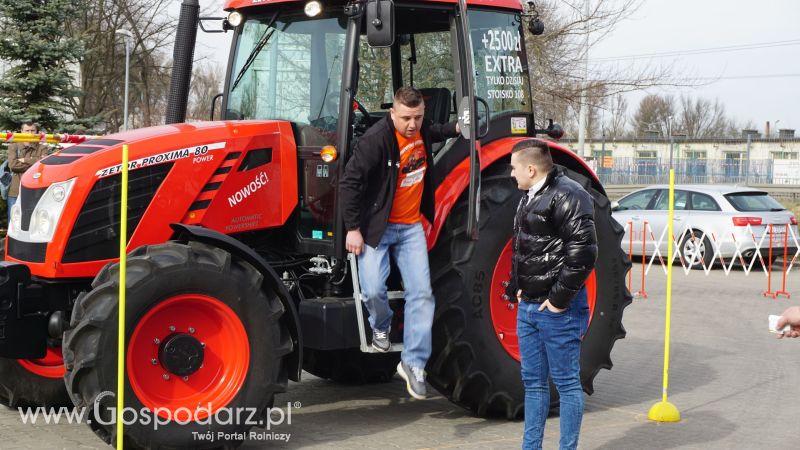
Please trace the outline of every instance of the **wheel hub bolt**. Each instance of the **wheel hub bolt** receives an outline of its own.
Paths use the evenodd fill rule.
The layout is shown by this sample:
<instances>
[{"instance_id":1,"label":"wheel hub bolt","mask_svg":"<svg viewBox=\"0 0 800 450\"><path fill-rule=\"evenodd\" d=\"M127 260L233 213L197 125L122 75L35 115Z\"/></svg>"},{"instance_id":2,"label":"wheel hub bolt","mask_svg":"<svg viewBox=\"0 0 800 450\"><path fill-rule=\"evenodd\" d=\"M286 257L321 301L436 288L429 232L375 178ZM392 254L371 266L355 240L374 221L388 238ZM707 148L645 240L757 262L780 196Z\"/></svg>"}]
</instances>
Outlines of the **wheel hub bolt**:
<instances>
[{"instance_id":1,"label":"wheel hub bolt","mask_svg":"<svg viewBox=\"0 0 800 450\"><path fill-rule=\"evenodd\" d=\"M514 310L515 307L513 303L508 303L507 308L510 310Z\"/></svg>"},{"instance_id":2,"label":"wheel hub bolt","mask_svg":"<svg viewBox=\"0 0 800 450\"><path fill-rule=\"evenodd\" d=\"M172 326L169 326L169 330L172 332L176 331L176 327L174 325L170 325Z\"/></svg>"},{"instance_id":3,"label":"wheel hub bolt","mask_svg":"<svg viewBox=\"0 0 800 450\"><path fill-rule=\"evenodd\" d=\"M184 381L188 381L189 377L187 376L183 376L182 379Z\"/></svg>"},{"instance_id":4,"label":"wheel hub bolt","mask_svg":"<svg viewBox=\"0 0 800 450\"><path fill-rule=\"evenodd\" d=\"M152 365L157 365L158 362L157 359L153 358L151 360Z\"/></svg>"},{"instance_id":5,"label":"wheel hub bolt","mask_svg":"<svg viewBox=\"0 0 800 450\"><path fill-rule=\"evenodd\" d=\"M206 344L203 342L200 343L201 347L205 348Z\"/></svg>"},{"instance_id":6,"label":"wheel hub bolt","mask_svg":"<svg viewBox=\"0 0 800 450\"><path fill-rule=\"evenodd\" d=\"M499 339L502 340L504 339L504 332L503 334L502 332L498 334Z\"/></svg>"},{"instance_id":7,"label":"wheel hub bolt","mask_svg":"<svg viewBox=\"0 0 800 450\"><path fill-rule=\"evenodd\" d=\"M194 329L196 328L190 327L189 326L188 331L190 334L194 334L196 330Z\"/></svg>"},{"instance_id":8,"label":"wheel hub bolt","mask_svg":"<svg viewBox=\"0 0 800 450\"><path fill-rule=\"evenodd\" d=\"M153 340L154 344L159 345L161 342L159 338L156 338Z\"/></svg>"},{"instance_id":9,"label":"wheel hub bolt","mask_svg":"<svg viewBox=\"0 0 800 450\"><path fill-rule=\"evenodd\" d=\"M163 379L165 380L169 380L170 378L169 374L165 373L162 376Z\"/></svg>"}]
</instances>

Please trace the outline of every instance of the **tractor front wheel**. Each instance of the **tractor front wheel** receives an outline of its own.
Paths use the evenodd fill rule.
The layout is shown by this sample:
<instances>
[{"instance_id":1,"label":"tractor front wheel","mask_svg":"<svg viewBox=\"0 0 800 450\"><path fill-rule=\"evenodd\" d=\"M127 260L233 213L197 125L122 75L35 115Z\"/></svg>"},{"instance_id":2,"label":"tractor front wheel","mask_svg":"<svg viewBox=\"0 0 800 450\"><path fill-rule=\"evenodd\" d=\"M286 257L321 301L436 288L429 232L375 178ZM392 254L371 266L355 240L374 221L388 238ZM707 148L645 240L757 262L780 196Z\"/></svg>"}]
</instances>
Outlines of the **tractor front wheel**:
<instances>
[{"instance_id":1,"label":"tractor front wheel","mask_svg":"<svg viewBox=\"0 0 800 450\"><path fill-rule=\"evenodd\" d=\"M44 406L48 407L71 406L71 402L63 383L64 367L60 343L54 343L48 347L46 355L42 359L18 360L0 357L0 403L11 408ZM5 254L5 238L1 238L0 243L0 260L4 260Z\"/></svg>"},{"instance_id":2,"label":"tractor front wheel","mask_svg":"<svg viewBox=\"0 0 800 450\"><path fill-rule=\"evenodd\" d=\"M236 444L237 438L262 420L277 393L285 391L287 384L287 370L281 359L293 349L287 328L279 320L284 311L279 298L262 283L263 277L254 267L223 250L198 243L171 243L142 247L130 253L127 264L126 361L125 410L121 416L125 423L125 441L136 448L205 448ZM91 418L90 427L109 444L115 441L116 402L119 264L104 267L94 280L91 291L80 296L73 311L71 329L65 334L64 349L67 388L76 407L86 406ZM209 433L216 438L219 432L231 437L230 442L196 440L196 435Z\"/></svg>"},{"instance_id":3,"label":"tractor front wheel","mask_svg":"<svg viewBox=\"0 0 800 450\"><path fill-rule=\"evenodd\" d=\"M48 347L46 356L40 359L26 360L18 360L6 358L0 358L0 404L13 408L42 406L47 407L72 406L63 382L64 368L60 347Z\"/></svg>"}]
</instances>

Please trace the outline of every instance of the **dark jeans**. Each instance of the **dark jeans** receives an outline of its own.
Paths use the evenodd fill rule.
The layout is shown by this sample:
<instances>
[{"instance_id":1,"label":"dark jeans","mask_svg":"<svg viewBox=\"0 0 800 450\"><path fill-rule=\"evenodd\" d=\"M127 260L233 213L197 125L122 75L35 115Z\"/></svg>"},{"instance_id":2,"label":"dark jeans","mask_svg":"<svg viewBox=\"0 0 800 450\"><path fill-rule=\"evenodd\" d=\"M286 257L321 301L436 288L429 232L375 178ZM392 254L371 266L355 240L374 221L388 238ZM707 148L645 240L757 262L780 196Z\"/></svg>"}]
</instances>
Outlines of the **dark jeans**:
<instances>
[{"instance_id":1,"label":"dark jeans","mask_svg":"<svg viewBox=\"0 0 800 450\"><path fill-rule=\"evenodd\" d=\"M553 313L546 309L539 311L540 303L519 302L517 325L521 363L521 370L525 391L525 424L522 449L541 449L545 423L549 410L550 402L549 375L552 378L560 397L560 450L577 449L584 404L583 393L580 378L580 351L581 337L587 330L589 314L586 289L582 288L567 309L560 313Z\"/></svg>"}]
</instances>

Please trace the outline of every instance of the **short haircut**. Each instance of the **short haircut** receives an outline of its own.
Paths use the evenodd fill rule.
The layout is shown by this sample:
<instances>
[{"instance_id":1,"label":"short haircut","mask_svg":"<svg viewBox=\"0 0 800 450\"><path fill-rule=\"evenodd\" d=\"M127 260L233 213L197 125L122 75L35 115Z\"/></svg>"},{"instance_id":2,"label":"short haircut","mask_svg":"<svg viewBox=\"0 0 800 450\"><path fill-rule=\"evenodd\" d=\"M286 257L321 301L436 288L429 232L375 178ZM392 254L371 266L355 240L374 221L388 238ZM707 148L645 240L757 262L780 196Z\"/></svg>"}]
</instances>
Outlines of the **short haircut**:
<instances>
[{"instance_id":1,"label":"short haircut","mask_svg":"<svg viewBox=\"0 0 800 450\"><path fill-rule=\"evenodd\" d=\"M415 88L406 86L405 86L398 89L395 94L393 99L395 104L401 104L411 108L414 108L422 104L424 100L421 92Z\"/></svg>"},{"instance_id":2,"label":"short haircut","mask_svg":"<svg viewBox=\"0 0 800 450\"><path fill-rule=\"evenodd\" d=\"M551 153L547 144L542 141L534 139L527 139L514 145L512 149L512 154L517 153L524 163L533 165L543 171L549 171L554 165Z\"/></svg>"},{"instance_id":3,"label":"short haircut","mask_svg":"<svg viewBox=\"0 0 800 450\"><path fill-rule=\"evenodd\" d=\"M24 121L23 121L20 128L23 126L31 126L37 129L38 131L38 124L32 120L26 120Z\"/></svg>"}]
</instances>

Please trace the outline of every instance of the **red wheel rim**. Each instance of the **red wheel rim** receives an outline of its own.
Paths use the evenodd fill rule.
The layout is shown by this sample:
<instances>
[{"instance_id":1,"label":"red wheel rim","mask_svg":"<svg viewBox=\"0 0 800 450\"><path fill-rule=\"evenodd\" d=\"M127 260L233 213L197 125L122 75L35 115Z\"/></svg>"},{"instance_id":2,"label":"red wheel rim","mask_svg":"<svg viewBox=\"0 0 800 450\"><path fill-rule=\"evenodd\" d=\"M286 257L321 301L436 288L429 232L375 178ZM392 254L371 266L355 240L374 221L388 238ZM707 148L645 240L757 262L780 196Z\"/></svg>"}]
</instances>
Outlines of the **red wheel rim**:
<instances>
[{"instance_id":1,"label":"red wheel rim","mask_svg":"<svg viewBox=\"0 0 800 450\"><path fill-rule=\"evenodd\" d=\"M129 340L126 362L128 378L132 389L144 406L154 411L161 417L179 420L188 420L184 415L191 414L191 419L196 420L205 418L227 405L241 389L248 371L250 355L247 333L240 319L232 309L216 298L199 294L184 294L175 296L161 302L146 313L137 324ZM170 373L158 361L159 343L174 333L189 334L204 344L204 364L195 372L184 378Z\"/></svg>"},{"instance_id":2,"label":"red wheel rim","mask_svg":"<svg viewBox=\"0 0 800 450\"><path fill-rule=\"evenodd\" d=\"M520 360L518 340L516 329L517 313L517 305L503 298L506 293L505 283L509 281L512 268L511 258L512 252L512 242L510 239L499 256L492 278L489 303L495 335L505 350L516 360ZM596 277L594 269L586 282L587 294L590 311L589 323L591 324L596 301Z\"/></svg>"},{"instance_id":3,"label":"red wheel rim","mask_svg":"<svg viewBox=\"0 0 800 450\"><path fill-rule=\"evenodd\" d=\"M52 348L48 347L44 358L38 359L25 360L21 359L17 360L22 367L31 372L42 377L56 379L65 377L65 368L61 348Z\"/></svg>"}]
</instances>

